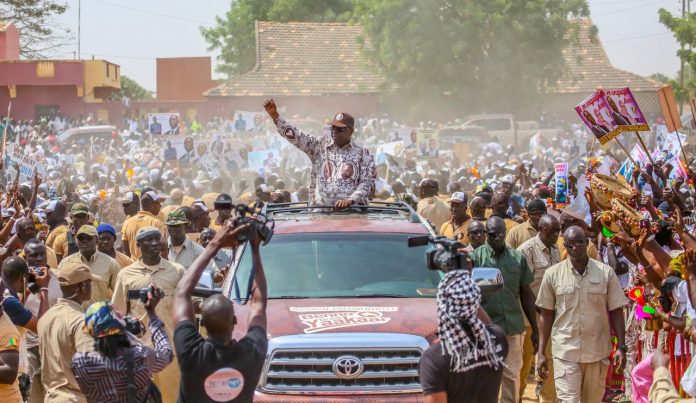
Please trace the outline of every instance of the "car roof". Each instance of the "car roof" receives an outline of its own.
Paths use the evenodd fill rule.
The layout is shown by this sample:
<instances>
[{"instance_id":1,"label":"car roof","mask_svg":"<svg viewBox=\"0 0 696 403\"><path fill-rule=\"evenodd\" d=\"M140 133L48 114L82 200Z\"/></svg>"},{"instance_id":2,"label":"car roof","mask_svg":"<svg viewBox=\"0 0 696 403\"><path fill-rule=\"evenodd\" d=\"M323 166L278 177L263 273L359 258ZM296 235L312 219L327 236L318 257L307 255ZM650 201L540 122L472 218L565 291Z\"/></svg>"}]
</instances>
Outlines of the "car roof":
<instances>
[{"instance_id":1,"label":"car roof","mask_svg":"<svg viewBox=\"0 0 696 403\"><path fill-rule=\"evenodd\" d=\"M352 233L356 232L371 233L426 234L430 232L430 226L423 223L421 219L410 206L403 202L396 203L374 202L369 206L359 206L341 211L335 211L331 206L309 206L305 203L291 203L272 205L268 205L266 209L267 216L275 221L275 234L327 233Z\"/></svg>"}]
</instances>

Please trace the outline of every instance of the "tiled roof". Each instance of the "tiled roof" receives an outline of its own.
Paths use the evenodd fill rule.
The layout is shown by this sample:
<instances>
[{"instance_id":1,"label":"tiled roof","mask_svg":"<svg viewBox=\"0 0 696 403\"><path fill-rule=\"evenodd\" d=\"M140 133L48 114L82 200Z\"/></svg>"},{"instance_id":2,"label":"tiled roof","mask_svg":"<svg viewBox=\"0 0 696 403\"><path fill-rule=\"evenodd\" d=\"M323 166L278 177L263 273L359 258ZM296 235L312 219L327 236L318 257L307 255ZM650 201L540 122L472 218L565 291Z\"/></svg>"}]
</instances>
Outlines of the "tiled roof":
<instances>
[{"instance_id":1,"label":"tiled roof","mask_svg":"<svg viewBox=\"0 0 696 403\"><path fill-rule=\"evenodd\" d=\"M204 96L252 96L341 94L374 93L379 92L379 86L382 82L381 77L368 69L365 60L361 55L358 37L363 33L360 26L337 23L301 23L297 22L283 23L258 21L257 26L257 65L253 70L207 91Z\"/></svg>"},{"instance_id":2,"label":"tiled roof","mask_svg":"<svg viewBox=\"0 0 696 403\"><path fill-rule=\"evenodd\" d=\"M555 90L550 88L550 92L559 94L580 93L591 93L599 87L605 88L630 87L633 92L646 91L655 91L661 87L661 82L613 67L601 43L598 38L593 38L592 31L592 22L588 19L578 20L579 28L577 32L578 43L568 48L563 51L566 63L566 73L562 79L558 80Z\"/></svg>"},{"instance_id":3,"label":"tiled roof","mask_svg":"<svg viewBox=\"0 0 696 403\"><path fill-rule=\"evenodd\" d=\"M357 38L363 33L360 26L337 23L303 23L297 22L283 23L258 21L257 26L257 66L251 71L204 92L206 96L251 96L306 95L373 93L380 92L381 77L368 69L361 54ZM601 43L592 37L592 22L588 19L577 20L580 27L577 33L579 42L563 51L566 62L566 73L549 92L559 94L591 93L598 87L609 88L629 86L635 92L657 90L662 85L657 81L615 68L611 64Z\"/></svg>"}]
</instances>

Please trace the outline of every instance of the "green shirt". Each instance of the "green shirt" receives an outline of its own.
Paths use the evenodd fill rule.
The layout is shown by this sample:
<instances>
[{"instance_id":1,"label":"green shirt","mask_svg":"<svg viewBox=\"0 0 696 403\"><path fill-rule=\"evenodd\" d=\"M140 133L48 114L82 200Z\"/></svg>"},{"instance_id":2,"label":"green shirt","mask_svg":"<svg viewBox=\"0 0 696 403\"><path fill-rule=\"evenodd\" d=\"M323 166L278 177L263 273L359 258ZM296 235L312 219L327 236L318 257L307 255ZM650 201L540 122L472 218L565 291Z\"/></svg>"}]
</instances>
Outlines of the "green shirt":
<instances>
[{"instance_id":1,"label":"green shirt","mask_svg":"<svg viewBox=\"0 0 696 403\"><path fill-rule=\"evenodd\" d=\"M497 258L492 247L486 243L474 251L471 255L475 267L482 267L497 268L501 271L504 281L504 288L496 293L482 297L482 306L495 324L501 326L508 336L523 333L525 329L520 300L520 286L529 285L533 280L533 276L527 264L525 257L518 251L506 246L504 252Z\"/></svg>"}]
</instances>

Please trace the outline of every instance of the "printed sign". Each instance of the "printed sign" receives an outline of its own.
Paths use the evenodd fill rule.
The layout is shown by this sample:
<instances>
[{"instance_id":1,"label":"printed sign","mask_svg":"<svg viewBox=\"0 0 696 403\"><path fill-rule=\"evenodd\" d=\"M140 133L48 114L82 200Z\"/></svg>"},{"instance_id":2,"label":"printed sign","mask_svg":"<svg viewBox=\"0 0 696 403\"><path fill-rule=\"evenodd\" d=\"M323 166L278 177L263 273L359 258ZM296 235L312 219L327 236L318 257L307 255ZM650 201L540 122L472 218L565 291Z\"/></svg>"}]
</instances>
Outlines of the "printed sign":
<instances>
[{"instance_id":1,"label":"printed sign","mask_svg":"<svg viewBox=\"0 0 696 403\"><path fill-rule=\"evenodd\" d=\"M417 157L437 157L439 154L439 148L438 144L439 138L439 130L427 129L429 130L417 130Z\"/></svg>"},{"instance_id":2,"label":"printed sign","mask_svg":"<svg viewBox=\"0 0 696 403\"><path fill-rule=\"evenodd\" d=\"M335 329L367 325L380 324L384 324L391 321L391 317L384 316L384 312L395 312L399 309L396 307L371 307L349 306L330 306L326 307L290 307L290 311L301 313L298 318L308 327L304 329L304 333L310 334Z\"/></svg>"},{"instance_id":3,"label":"printed sign","mask_svg":"<svg viewBox=\"0 0 696 403\"><path fill-rule=\"evenodd\" d=\"M148 129L149 133L154 135L156 134L179 135L179 121L180 117L178 112L171 112L167 113L148 113Z\"/></svg>"},{"instance_id":4,"label":"printed sign","mask_svg":"<svg viewBox=\"0 0 696 403\"><path fill-rule=\"evenodd\" d=\"M627 87L613 89L608 89L604 91L606 103L609 107L614 120L623 132L640 131L651 131L644 116L633 96L631 90Z\"/></svg>"},{"instance_id":5,"label":"printed sign","mask_svg":"<svg viewBox=\"0 0 696 403\"><path fill-rule=\"evenodd\" d=\"M171 136L163 140L163 159L166 161L178 161L183 164L189 164L197 161L198 157L197 155L196 144L193 138L189 136ZM207 149L207 146L204 142L198 145Z\"/></svg>"},{"instance_id":6,"label":"printed sign","mask_svg":"<svg viewBox=\"0 0 696 403\"><path fill-rule=\"evenodd\" d=\"M569 204L568 193L568 163L554 163L555 175L555 200L557 204Z\"/></svg>"},{"instance_id":7,"label":"printed sign","mask_svg":"<svg viewBox=\"0 0 696 403\"><path fill-rule=\"evenodd\" d=\"M583 122L599 141L602 146L622 132L613 117L610 107L606 103L603 91L598 90L580 103L574 108Z\"/></svg>"},{"instance_id":8,"label":"printed sign","mask_svg":"<svg viewBox=\"0 0 696 403\"><path fill-rule=\"evenodd\" d=\"M242 373L233 368L221 368L207 377L204 382L204 389L207 396L212 400L218 402L227 402L233 400L242 392L244 385L244 377Z\"/></svg>"},{"instance_id":9,"label":"printed sign","mask_svg":"<svg viewBox=\"0 0 696 403\"><path fill-rule=\"evenodd\" d=\"M23 154L21 149L17 144L11 143L7 145L7 158L13 167L16 163L19 167L19 183L33 181L34 174L37 173L41 175L45 175L43 164Z\"/></svg>"},{"instance_id":10,"label":"printed sign","mask_svg":"<svg viewBox=\"0 0 696 403\"><path fill-rule=\"evenodd\" d=\"M262 127L263 123L263 115L258 112L240 111L236 111L234 115L234 131L260 131Z\"/></svg>"},{"instance_id":11,"label":"printed sign","mask_svg":"<svg viewBox=\"0 0 696 403\"><path fill-rule=\"evenodd\" d=\"M645 151L636 143L630 153L632 159L638 164L640 169L643 169L646 165L643 163L647 161L647 155ZM623 178L626 182L630 182L632 173L635 167L631 161L628 157L621 166L618 171L618 175Z\"/></svg>"},{"instance_id":12,"label":"printed sign","mask_svg":"<svg viewBox=\"0 0 696 403\"><path fill-rule=\"evenodd\" d=\"M263 168L267 171L275 171L280 167L281 159L280 149L267 149L264 150L249 152L247 156L249 168L257 171Z\"/></svg>"}]
</instances>

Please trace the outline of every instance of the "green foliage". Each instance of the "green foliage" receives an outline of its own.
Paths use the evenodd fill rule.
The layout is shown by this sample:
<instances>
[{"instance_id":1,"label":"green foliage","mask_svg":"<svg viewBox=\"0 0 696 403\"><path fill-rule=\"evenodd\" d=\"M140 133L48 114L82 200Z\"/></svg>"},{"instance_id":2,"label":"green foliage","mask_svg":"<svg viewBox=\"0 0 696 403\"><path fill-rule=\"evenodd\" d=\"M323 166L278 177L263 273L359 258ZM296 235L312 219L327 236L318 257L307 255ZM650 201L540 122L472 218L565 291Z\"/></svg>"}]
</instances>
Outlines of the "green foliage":
<instances>
[{"instance_id":1,"label":"green foliage","mask_svg":"<svg viewBox=\"0 0 696 403\"><path fill-rule=\"evenodd\" d=\"M149 100L153 99L153 95L152 91L148 91L138 83L132 79L122 74L121 79L121 89L118 93L117 100L122 100L124 96L132 101L145 100Z\"/></svg>"},{"instance_id":2,"label":"green foliage","mask_svg":"<svg viewBox=\"0 0 696 403\"><path fill-rule=\"evenodd\" d=\"M252 69L255 65L256 58L255 29L255 21L300 22L347 22L352 12L354 2L350 0L232 0L230 10L222 17L216 17L216 26L212 28L201 28L201 32L209 46L209 50L220 50L221 54L219 58L218 71L232 76L244 73Z\"/></svg>"},{"instance_id":3,"label":"green foliage","mask_svg":"<svg viewBox=\"0 0 696 403\"><path fill-rule=\"evenodd\" d=\"M357 0L354 20L364 26L366 34L365 50L369 60L386 78L385 86L394 90L388 98L402 112L413 116L438 114L452 116L472 112L510 112L537 101L550 85L554 84L564 71L563 51L573 39L572 30L578 27L569 18L588 16L588 6L586 0L490 0L484 1L462 0Z\"/></svg>"},{"instance_id":4,"label":"green foliage","mask_svg":"<svg viewBox=\"0 0 696 403\"><path fill-rule=\"evenodd\" d=\"M696 45L696 19L693 14L684 18L675 16L665 9L661 8L658 13L660 22L664 25L671 31L678 42L683 45L682 49L678 50L677 54L684 63L684 85L679 84L681 81L679 73L676 79L665 82L669 84L673 87L676 100L680 103L686 102L696 94L696 72L693 66L696 66L696 53L693 49Z\"/></svg>"},{"instance_id":5,"label":"green foliage","mask_svg":"<svg viewBox=\"0 0 696 403\"><path fill-rule=\"evenodd\" d=\"M661 73L655 73L651 75L650 78L655 80L664 84L668 84L669 83L671 79L667 76Z\"/></svg>"},{"instance_id":6,"label":"green foliage","mask_svg":"<svg viewBox=\"0 0 696 403\"><path fill-rule=\"evenodd\" d=\"M20 32L21 47L20 52L21 56L28 59L35 59L44 57L50 50L65 45L65 37L69 31L57 28L53 17L62 14L66 11L67 6L52 0L0 0L0 21L8 21L13 23Z\"/></svg>"}]
</instances>

